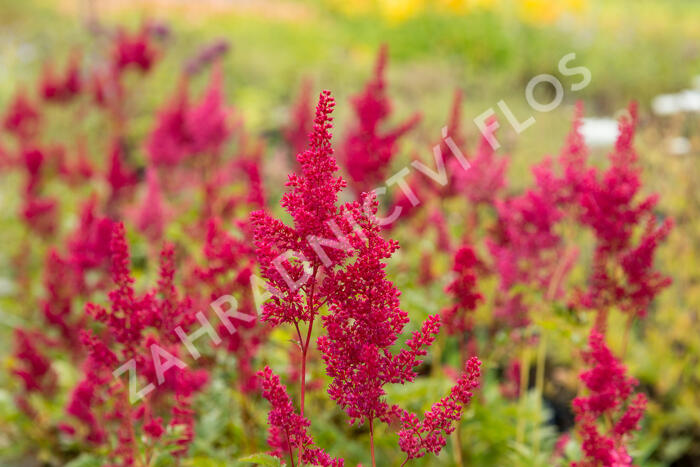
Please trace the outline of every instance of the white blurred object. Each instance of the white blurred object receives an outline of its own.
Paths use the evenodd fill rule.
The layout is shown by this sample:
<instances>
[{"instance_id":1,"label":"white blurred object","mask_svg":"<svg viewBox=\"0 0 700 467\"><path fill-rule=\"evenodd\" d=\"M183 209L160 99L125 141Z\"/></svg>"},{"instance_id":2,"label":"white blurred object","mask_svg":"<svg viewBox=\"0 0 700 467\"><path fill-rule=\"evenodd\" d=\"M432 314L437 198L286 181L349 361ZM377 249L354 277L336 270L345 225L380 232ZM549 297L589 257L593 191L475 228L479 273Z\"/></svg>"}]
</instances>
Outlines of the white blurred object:
<instances>
[{"instance_id":1,"label":"white blurred object","mask_svg":"<svg viewBox=\"0 0 700 467\"><path fill-rule=\"evenodd\" d=\"M691 145L689 139L681 136L672 138L669 142L669 150L671 154L676 155L683 155L689 153L691 149Z\"/></svg>"},{"instance_id":2,"label":"white blurred object","mask_svg":"<svg viewBox=\"0 0 700 467\"><path fill-rule=\"evenodd\" d=\"M660 115L671 115L679 112L679 106L677 102L676 94L662 94L654 98L652 102L652 109L655 114Z\"/></svg>"},{"instance_id":3,"label":"white blurred object","mask_svg":"<svg viewBox=\"0 0 700 467\"><path fill-rule=\"evenodd\" d=\"M685 90L677 94L676 100L678 106L681 111L690 112L700 112L700 90Z\"/></svg>"},{"instance_id":4,"label":"white blurred object","mask_svg":"<svg viewBox=\"0 0 700 467\"><path fill-rule=\"evenodd\" d=\"M618 128L618 122L609 118L583 118L582 125L580 131L585 143L590 147L601 147L613 145L617 139L619 131Z\"/></svg>"},{"instance_id":5,"label":"white blurred object","mask_svg":"<svg viewBox=\"0 0 700 467\"><path fill-rule=\"evenodd\" d=\"M685 112L700 113L700 89L694 89L684 90L675 94L663 94L655 97L652 101L652 109L655 114L660 115L671 115ZM696 81L700 79L699 76ZM700 83L695 83L696 85Z\"/></svg>"}]
</instances>

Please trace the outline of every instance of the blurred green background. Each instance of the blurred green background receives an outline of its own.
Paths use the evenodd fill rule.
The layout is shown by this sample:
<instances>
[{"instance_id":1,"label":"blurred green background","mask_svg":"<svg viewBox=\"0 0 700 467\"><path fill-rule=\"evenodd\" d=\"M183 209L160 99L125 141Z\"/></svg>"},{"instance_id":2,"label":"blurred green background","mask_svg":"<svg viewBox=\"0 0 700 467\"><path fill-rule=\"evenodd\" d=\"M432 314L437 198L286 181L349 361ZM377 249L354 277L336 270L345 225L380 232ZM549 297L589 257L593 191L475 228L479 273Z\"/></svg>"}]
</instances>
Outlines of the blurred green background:
<instances>
[{"instance_id":1,"label":"blurred green background","mask_svg":"<svg viewBox=\"0 0 700 467\"><path fill-rule=\"evenodd\" d=\"M632 99L640 102L641 129L637 142L647 190L661 193L660 211L677 219L677 226L660 252L660 267L675 283L663 293L648 321L644 342L634 346L628 356L631 372L653 387L664 406L650 406L650 422L642 438L639 454L644 465L691 465L700 459L700 344L697 337L700 333L700 192L696 184L700 179L700 123L695 112L681 111L665 116L655 115L651 106L656 95L690 89L700 73L700 2L689 0L658 1L644 0L421 0L294 1L284 0L107 0L1 0L0 5L0 108L4 109L19 86L31 87L47 59L62 63L71 51L80 50L87 59L100 44L88 24L126 25L135 28L148 18L164 22L171 30L162 63L151 78L139 86L140 98L131 110L133 139L141 140L151 128L154 111L176 89L182 65L206 43L223 38L233 46L223 63L227 101L242 114L250 131L266 136L271 154L282 144L280 130L290 119L290 109L304 79L310 79L314 90L331 89L337 98L337 127L342 129L350 114L347 97L360 91L371 73L379 45L388 43L390 60L388 71L389 93L394 101L396 123L418 111L425 117L413 137L408 138L397 165L418 151L427 158L427 141L435 141L446 121L455 88L464 90L464 125L473 147L479 132L471 120L503 99L521 120L534 115L537 123L520 135L502 123L502 151L511 155L509 178L514 191L530 183L529 166L547 154L556 154L563 144L577 99L584 102L587 116L616 118ZM533 112L523 95L528 80L542 72L558 76L566 90L563 104L550 113ZM0 191L0 243L7 245L18 239L12 190ZM593 77L589 86L576 93L568 88L577 78L562 76L556 67L561 57L573 51L577 56L571 65L588 67ZM408 290L406 300L418 309L432 299L445 302L438 287L423 296ZM478 436L505 444L507 430L495 421L480 421L493 431ZM0 292L10 253L0 250ZM688 144L684 151L672 150L679 136ZM207 78L200 75L192 84L201 89ZM601 147L592 153L602 161L607 148ZM62 138L61 128L54 129L57 142ZM496 412L477 416L498 418Z\"/></svg>"}]
</instances>

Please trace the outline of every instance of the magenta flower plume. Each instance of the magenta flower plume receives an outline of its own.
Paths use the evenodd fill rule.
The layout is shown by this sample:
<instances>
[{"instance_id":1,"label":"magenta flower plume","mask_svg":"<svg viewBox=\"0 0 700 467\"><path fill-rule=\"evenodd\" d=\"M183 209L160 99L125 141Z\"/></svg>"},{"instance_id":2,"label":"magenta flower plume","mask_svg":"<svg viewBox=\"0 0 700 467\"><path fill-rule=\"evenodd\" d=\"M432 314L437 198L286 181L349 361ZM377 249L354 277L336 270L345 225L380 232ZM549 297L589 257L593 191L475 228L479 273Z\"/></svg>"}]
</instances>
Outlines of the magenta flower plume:
<instances>
[{"instance_id":1,"label":"magenta flower plume","mask_svg":"<svg viewBox=\"0 0 700 467\"><path fill-rule=\"evenodd\" d=\"M193 156L202 155L213 157L217 156L222 146L229 138L231 131L228 121L230 111L225 107L222 86L222 76L220 66L216 66L212 71L210 81L206 91L199 101L194 103L190 102L187 78L183 77L174 95L159 113L155 126L146 143L146 149L151 163L157 167L171 167L190 160Z\"/></svg>"},{"instance_id":2,"label":"magenta flower plume","mask_svg":"<svg viewBox=\"0 0 700 467\"><path fill-rule=\"evenodd\" d=\"M463 245L455 254L454 264L452 269L456 276L445 290L454 297L455 304L442 312L442 320L446 327L449 334L461 334L472 329L473 323L472 313L483 299L477 288L477 282L476 269L482 266L471 245Z\"/></svg>"},{"instance_id":3,"label":"magenta flower plume","mask_svg":"<svg viewBox=\"0 0 700 467\"><path fill-rule=\"evenodd\" d=\"M3 123L4 129L11 133L21 141L28 141L37 135L41 118L41 114L33 102L32 103L23 91L18 91L6 112L4 116Z\"/></svg>"},{"instance_id":4,"label":"magenta flower plume","mask_svg":"<svg viewBox=\"0 0 700 467\"><path fill-rule=\"evenodd\" d=\"M156 60L157 56L157 52L151 40L148 27L144 26L138 32L131 34L122 29L118 31L112 54L112 60L114 68L119 72L131 68L133 68L141 72L145 72L149 71Z\"/></svg>"},{"instance_id":5,"label":"magenta flower plume","mask_svg":"<svg viewBox=\"0 0 700 467\"><path fill-rule=\"evenodd\" d=\"M114 442L103 435L107 427L114 428L117 434L116 445L110 445L110 457L124 465L133 465L140 454L139 444L146 437L152 442L162 438L166 416L171 426L178 426L178 436L168 438L175 455L184 455L193 438L194 413L191 409L192 397L207 383L208 375L204 370L192 371L180 358L179 342L173 327L181 326L186 333L194 320L189 305L189 298L178 295L174 282L175 266L173 245L166 244L161 256L160 276L158 286L142 295L136 294L130 262L130 255L123 224L115 223L110 245L111 255L111 273L114 289L109 292L109 309L90 302L86 308L87 314L103 325L98 331L82 331L80 339L88 352L82 380L74 390L67 408L67 412L88 428L87 440L99 444ZM113 372L127 364L132 364L136 370L139 388L152 386L151 390L137 400L132 400L131 386L113 377ZM155 347L180 363L166 369L160 361L156 365L156 358L162 358L153 352Z\"/></svg>"},{"instance_id":6,"label":"magenta flower plume","mask_svg":"<svg viewBox=\"0 0 700 467\"><path fill-rule=\"evenodd\" d=\"M268 366L258 373L261 383L263 396L270 402L272 409L268 415L268 422L276 439L281 435L281 445L276 447L274 454L280 457L289 455L293 465L296 450L301 449L301 459L304 464L308 464L322 466L339 467L344 465L344 460L337 458L333 458L322 450L314 446L314 441L307 432L310 422L295 412L285 386L281 384L278 376L274 374ZM283 452L283 447L287 447L287 452Z\"/></svg>"},{"instance_id":7,"label":"magenta flower plume","mask_svg":"<svg viewBox=\"0 0 700 467\"><path fill-rule=\"evenodd\" d=\"M609 467L632 466L632 460L627 451L627 442L631 434L638 429L646 404L646 397L641 392L632 397L632 392L637 385L637 380L626 376L627 369L613 355L605 343L603 335L593 328L589 338L589 349L584 355L584 360L592 369L583 372L580 377L589 392L589 396L581 396L574 399L573 405L576 416L577 430L582 440L583 460L573 464L576 467L589 467L600 466Z\"/></svg>"},{"instance_id":8,"label":"magenta flower plume","mask_svg":"<svg viewBox=\"0 0 700 467\"><path fill-rule=\"evenodd\" d=\"M392 130L386 130L382 128L391 113L391 102L386 93L386 85L384 76L387 60L387 47L383 46L380 50L378 55L373 78L368 82L363 92L352 99L356 119L348 132L342 145L342 160L355 190L358 194L369 191L384 183L389 166L397 152L399 139L418 124L421 118L418 113Z\"/></svg>"},{"instance_id":9,"label":"magenta flower plume","mask_svg":"<svg viewBox=\"0 0 700 467\"><path fill-rule=\"evenodd\" d=\"M335 103L329 92L324 91L319 98L313 132L310 136L310 148L297 156L301 169L301 174L291 174L286 185L292 188L283 196L281 204L290 214L294 222L293 228L261 211L254 212L251 217L255 232L256 251L261 272L275 291L274 296L263 307L263 319L275 324L287 323L297 324L301 321L311 322L327 295L317 282L316 275L323 264L316 251L318 245L308 240L335 238L334 228L340 228L339 223L345 226L349 223L342 218L336 205L339 191L346 185L342 178L334 176L337 168L330 142L332 123L331 113ZM339 249L326 249L326 273L349 254ZM298 259L307 259L312 263L308 271ZM288 252L292 253L290 257L282 258Z\"/></svg>"},{"instance_id":10,"label":"magenta flower plume","mask_svg":"<svg viewBox=\"0 0 700 467\"><path fill-rule=\"evenodd\" d=\"M50 64L44 68L40 86L40 93L44 100L52 102L58 102L63 103L71 100L81 92L83 85L80 69L80 64L79 55L75 54L69 60L63 76L57 76L54 72Z\"/></svg>"}]
</instances>

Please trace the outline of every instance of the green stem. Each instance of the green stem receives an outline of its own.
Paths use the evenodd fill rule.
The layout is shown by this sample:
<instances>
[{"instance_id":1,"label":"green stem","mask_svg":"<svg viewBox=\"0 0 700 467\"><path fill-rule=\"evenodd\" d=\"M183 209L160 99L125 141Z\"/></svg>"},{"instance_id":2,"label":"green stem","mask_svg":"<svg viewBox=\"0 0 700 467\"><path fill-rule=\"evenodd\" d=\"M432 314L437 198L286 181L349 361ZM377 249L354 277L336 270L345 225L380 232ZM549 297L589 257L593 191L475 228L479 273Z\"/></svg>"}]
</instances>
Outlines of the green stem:
<instances>
[{"instance_id":1,"label":"green stem","mask_svg":"<svg viewBox=\"0 0 700 467\"><path fill-rule=\"evenodd\" d=\"M536 378L535 382L536 386L536 405L537 403L536 411L538 418L538 422L543 422L540 418L542 409L542 401L544 386L544 380L546 357L546 352L547 340L543 332L540 337L537 354ZM534 438L533 454L533 458L538 457L540 446L540 435L539 437L540 430L536 430Z\"/></svg>"},{"instance_id":2,"label":"green stem","mask_svg":"<svg viewBox=\"0 0 700 467\"><path fill-rule=\"evenodd\" d=\"M529 371L530 349L525 342L521 359L520 377L519 400L519 406L516 430L516 442L521 445L524 442L525 428L525 411L527 391L529 383Z\"/></svg>"}]
</instances>

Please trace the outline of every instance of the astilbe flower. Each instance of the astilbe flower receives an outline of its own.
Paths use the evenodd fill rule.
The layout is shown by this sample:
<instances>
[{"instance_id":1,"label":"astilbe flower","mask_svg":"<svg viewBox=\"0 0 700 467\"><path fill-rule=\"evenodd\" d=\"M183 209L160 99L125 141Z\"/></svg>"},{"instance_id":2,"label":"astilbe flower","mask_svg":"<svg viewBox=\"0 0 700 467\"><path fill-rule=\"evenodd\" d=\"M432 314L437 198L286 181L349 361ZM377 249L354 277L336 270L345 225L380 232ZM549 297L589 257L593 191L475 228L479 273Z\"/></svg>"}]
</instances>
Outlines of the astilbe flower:
<instances>
[{"instance_id":1,"label":"astilbe flower","mask_svg":"<svg viewBox=\"0 0 700 467\"><path fill-rule=\"evenodd\" d=\"M295 412L285 386L280 383L279 376L275 375L268 366L258 373L261 383L263 396L268 400L272 407L268 415L268 422L271 428L271 444L274 449L273 453L279 457L289 454L292 465L294 465L294 451L301 450L301 463L313 465L339 467L344 465L344 460L330 457L321 449L314 446L314 442L307 430L310 425L308 420Z\"/></svg>"},{"instance_id":2,"label":"astilbe flower","mask_svg":"<svg viewBox=\"0 0 700 467\"><path fill-rule=\"evenodd\" d=\"M646 397L641 393L631 395L638 381L626 375L627 369L614 356L605 343L604 336L593 328L589 337L589 350L584 353L584 361L592 367L580 375L581 379L590 395L575 398L573 402L574 411L576 415L577 431L582 441L583 459L571 465L578 467L592 467L596 466L613 467L632 466L632 460L627 451L627 442L631 434L638 429L646 404Z\"/></svg>"},{"instance_id":3,"label":"astilbe flower","mask_svg":"<svg viewBox=\"0 0 700 467\"><path fill-rule=\"evenodd\" d=\"M68 249L72 262L84 275L88 270L99 269L108 270L110 255L110 240L112 236L114 222L108 217L98 214L98 198L93 194L82 207L78 225L68 240Z\"/></svg>"},{"instance_id":4,"label":"astilbe flower","mask_svg":"<svg viewBox=\"0 0 700 467\"><path fill-rule=\"evenodd\" d=\"M391 112L391 103L386 94L386 87L384 75L387 59L387 49L384 45L380 50L377 60L373 77L367 84L363 92L351 99L356 118L347 133L341 147L342 160L351 182L352 186L358 194L369 191L384 183L389 166L398 151L398 142L400 138L418 124L420 120L420 114L415 115L402 124L391 130L382 129Z\"/></svg>"},{"instance_id":5,"label":"astilbe flower","mask_svg":"<svg viewBox=\"0 0 700 467\"><path fill-rule=\"evenodd\" d=\"M21 141L27 141L32 139L38 134L41 118L41 114L33 102L31 102L24 92L20 90L16 94L4 116L3 123L3 127Z\"/></svg>"},{"instance_id":6,"label":"astilbe flower","mask_svg":"<svg viewBox=\"0 0 700 467\"><path fill-rule=\"evenodd\" d=\"M253 366L259 348L265 341L270 328L257 320L256 307L250 284L254 268L254 252L247 237L251 232L241 231L242 239L228 233L218 218L213 218L208 221L204 249L205 265L197 266L193 272L190 288L200 296L200 302L209 302L227 294L235 296L238 302L237 311L240 315L229 318L235 327L235 333L227 332L222 324L219 329L227 350L237 358L238 382L242 393L249 393L257 389L257 380ZM244 315L251 319L246 319Z\"/></svg>"},{"instance_id":7,"label":"astilbe flower","mask_svg":"<svg viewBox=\"0 0 700 467\"><path fill-rule=\"evenodd\" d=\"M471 359L466 369L467 375L461 377L449 396L436 404L420 424L417 416L386 402L383 387L387 384L405 384L416 380L415 370L440 329L440 315L430 316L405 344L406 348L394 354L391 350L408 322L408 315L399 308L399 292L386 277L384 260L390 257L398 246L395 242L381 239L380 228L373 217L360 217L360 202L345 208L354 210L365 238L350 242L357 253L357 259L333 275L334 292L330 295L329 314L322 318L327 334L318 338L318 346L323 355L327 373L332 379L327 393L347 414L351 423L369 423L371 443L373 443L374 418L390 425L398 416L405 426L399 434L399 445L410 458L420 457L427 452L438 453L445 442L444 437L453 431L452 423L459 420L463 403L467 404L471 397L470 389L478 386L478 359ZM377 202L370 196L361 202L366 214L367 205L372 206L370 213L376 214Z\"/></svg>"},{"instance_id":8,"label":"astilbe flower","mask_svg":"<svg viewBox=\"0 0 700 467\"><path fill-rule=\"evenodd\" d=\"M79 351L78 335L84 323L84 317L75 316L73 310L73 304L85 289L82 272L71 259L62 257L55 249L51 249L47 254L45 266L43 272L43 285L47 296L41 301L41 310L47 325L57 329L64 346L74 352Z\"/></svg>"},{"instance_id":9,"label":"astilbe flower","mask_svg":"<svg viewBox=\"0 0 700 467\"><path fill-rule=\"evenodd\" d=\"M31 416L34 412L27 397L33 393L39 393L51 398L57 387L57 376L51 365L51 361L38 345L46 346L50 344L42 334L20 329L16 329L14 333L15 343L15 348L13 356L15 361L12 373L22 381L23 388L17 399L18 406Z\"/></svg>"},{"instance_id":10,"label":"astilbe flower","mask_svg":"<svg viewBox=\"0 0 700 467\"><path fill-rule=\"evenodd\" d=\"M341 177L334 176L338 169L331 146L332 112L336 105L328 90L320 94L315 116L313 132L309 136L310 148L296 156L302 173L289 175L287 186L292 188L282 196L281 204L291 215L294 226L289 226L262 211L257 211L251 214L257 257L262 276L267 280L268 289L272 291L272 298L262 305L262 319L272 325L289 324L295 327L301 352L300 387L300 416L304 417L304 408L306 384L306 365L315 318L333 291L328 284L335 268L351 255L346 249L328 249L321 258L317 250L320 246L320 239L333 238L335 232L344 235L352 229L351 220L343 217L337 206L338 194L345 184ZM311 262L308 268L294 256ZM305 337L301 326L307 325Z\"/></svg>"},{"instance_id":11,"label":"astilbe flower","mask_svg":"<svg viewBox=\"0 0 700 467\"><path fill-rule=\"evenodd\" d=\"M49 162L44 150L38 147L26 146L21 151L21 159L27 174L23 202L21 208L21 217L30 229L42 236L49 236L56 230L57 200L52 197L42 195L42 190L45 178L45 174L48 169Z\"/></svg>"},{"instance_id":12,"label":"astilbe flower","mask_svg":"<svg viewBox=\"0 0 700 467\"><path fill-rule=\"evenodd\" d=\"M194 371L185 366L178 365L158 373L152 352L155 344L179 361L179 346L173 326L181 326L186 333L193 321L187 297L179 297L174 288L173 246L167 244L163 251L158 288L139 296L134 289L134 280L130 271L130 258L123 224L115 223L111 243L111 274L115 287L109 294L110 309L91 303L86 306L86 313L105 326L98 334L90 330L82 332L80 338L89 355L84 365L84 376L73 391L67 407L68 412L88 428L86 440L100 445L110 439L105 435L114 428L117 444L111 449L111 458L125 465L133 465L139 456L140 430L153 442L163 436L163 415L170 412L170 425L182 427L180 435L174 438L170 436L165 442L174 446L174 454L183 455L193 438L194 413L191 409L192 396L208 381L206 371ZM128 385L112 378L112 372L133 358L139 380L157 387L133 408Z\"/></svg>"},{"instance_id":13,"label":"astilbe flower","mask_svg":"<svg viewBox=\"0 0 700 467\"><path fill-rule=\"evenodd\" d=\"M653 211L659 195L651 195L638 201L641 185L640 170L633 144L637 112L634 103L629 110L630 116L621 118L619 125L619 135L614 150L610 155L610 167L600 175L591 172L586 181L589 185L580 200L581 212L581 222L592 228L597 240L589 289L580 297L584 306L598 310L616 306L633 316L644 317L653 298L664 288L670 284L670 278L653 269L653 257L656 249L669 233L673 224L672 219L666 219L659 226ZM632 242L634 232L641 229L642 233L636 245Z\"/></svg>"},{"instance_id":14,"label":"astilbe flower","mask_svg":"<svg viewBox=\"0 0 700 467\"><path fill-rule=\"evenodd\" d=\"M407 455L406 461L423 456L428 453L438 454L446 443L445 436L451 434L455 429L454 423L460 420L463 407L470 403L473 395L472 391L479 386L480 372L481 363L475 356L467 361L464 374L460 377L455 386L451 389L450 394L433 405L429 411L425 412L423 420L419 420L415 414L404 411L401 417L402 428L399 432L399 444L401 448Z\"/></svg>"},{"instance_id":15,"label":"astilbe flower","mask_svg":"<svg viewBox=\"0 0 700 467\"><path fill-rule=\"evenodd\" d=\"M328 91L320 95L313 132L310 136L311 148L297 156L302 173L290 175L288 184L292 189L283 195L282 204L294 219L294 226L290 227L262 212L253 213L258 258L263 276L267 279L272 296L263 306L263 318L275 324L290 323L297 331L302 352L301 386L302 418L303 414L305 361L315 317L323 305L328 305L329 314L321 318L327 334L317 340L327 372L332 379L328 393L348 415L351 422L368 423L373 444L373 420L378 419L388 424L403 414L399 407L389 405L384 399L384 385L394 383L403 384L415 380L415 369L440 328L439 315L429 317L406 343L406 347L394 354L390 350L408 322L408 315L399 308L399 292L386 277L384 261L398 248L397 242L381 238L377 217L377 201L373 195L367 193L358 201L336 207L338 194L345 184L342 178L333 176L337 169L330 140L331 118L334 103ZM338 238L334 249L322 249L319 239ZM303 337L299 327L302 322L308 322L307 336ZM285 255L290 250L309 265ZM273 439L279 441L278 430ZM455 394L463 392L455 388Z\"/></svg>"},{"instance_id":16,"label":"astilbe flower","mask_svg":"<svg viewBox=\"0 0 700 467\"><path fill-rule=\"evenodd\" d=\"M384 240L379 234L380 227L366 216L358 221L365 239L359 238L352 243L358 259L333 274L333 290L329 302L329 314L322 318L327 335L319 337L318 345L326 365L326 372L332 379L328 392L331 398L346 411L351 423L371 423L375 417L389 424L396 410L383 400L384 393L383 386L389 383L405 383L415 380L414 368L421 362L417 359L426 354L425 348L431 345L440 327L439 315L431 316L406 344L407 348L394 355L390 351L409 320L407 313L399 308L399 292L386 277L384 260L390 257L398 247L397 242ZM362 206L357 203L344 208L351 210L353 216L361 215ZM364 202L372 206L372 212L376 213L376 201L368 197Z\"/></svg>"},{"instance_id":17,"label":"astilbe flower","mask_svg":"<svg viewBox=\"0 0 700 467\"><path fill-rule=\"evenodd\" d=\"M571 266L571 262L562 260L571 256L565 254L565 244L555 228L564 215L564 211L545 193L535 188L527 191L523 194L497 203L498 223L493 236L487 240L487 245L494 261L494 270L499 274L499 287L503 293L494 314L510 326L517 327L526 325L529 321L527 310L522 307L522 293L512 291L516 284L526 285L539 290L547 291L547 299L553 300L560 291L560 287L552 282L560 283L563 276Z\"/></svg>"},{"instance_id":18,"label":"astilbe flower","mask_svg":"<svg viewBox=\"0 0 700 467\"><path fill-rule=\"evenodd\" d=\"M135 214L137 228L147 236L152 243L158 243L162 237L168 220L171 215L171 211L165 203L157 171L152 168L148 168L146 174L146 191L142 200L140 208Z\"/></svg>"},{"instance_id":19,"label":"astilbe flower","mask_svg":"<svg viewBox=\"0 0 700 467\"><path fill-rule=\"evenodd\" d=\"M334 237L332 223L342 222L347 226L347 220L343 220L336 205L338 194L345 184L342 178L333 176L337 169L330 143L332 122L330 115L335 104L328 91L324 91L319 98L313 132L310 136L311 148L297 156L301 169L301 174L290 174L287 184L292 189L284 194L281 204L290 214L294 222L293 228L261 211L252 212L251 218L255 231L256 252L262 275L275 291L271 300L265 303L262 310L263 319L275 325L285 323L296 325L301 322L312 322L326 296L316 277L320 268L324 266L308 239L316 238L325 239ZM335 249L327 251L326 273L349 254L345 251ZM294 252L302 258L311 261L310 272L298 261L288 258L280 262L278 257L288 251Z\"/></svg>"},{"instance_id":20,"label":"astilbe flower","mask_svg":"<svg viewBox=\"0 0 700 467\"><path fill-rule=\"evenodd\" d=\"M138 32L131 34L122 29L118 30L112 53L112 59L113 65L118 72L131 68L144 72L149 71L157 58L157 52L150 38L148 27L143 26Z\"/></svg>"},{"instance_id":21,"label":"astilbe flower","mask_svg":"<svg viewBox=\"0 0 700 467\"><path fill-rule=\"evenodd\" d=\"M159 112L157 122L146 143L146 149L151 163L158 167L173 167L194 156L208 156L215 159L224 143L228 140L231 130L228 120L230 113L226 108L223 99L221 68L217 66L213 69L207 89L199 101L193 104L189 100L187 79L183 78L170 102Z\"/></svg>"},{"instance_id":22,"label":"astilbe flower","mask_svg":"<svg viewBox=\"0 0 700 467\"><path fill-rule=\"evenodd\" d=\"M462 334L473 329L473 318L472 313L483 299L477 288L477 278L476 271L482 267L481 263L471 245L464 245L456 251L452 270L456 277L446 288L446 292L452 295L455 303L442 312L442 320L449 334Z\"/></svg>"},{"instance_id":23,"label":"astilbe flower","mask_svg":"<svg viewBox=\"0 0 700 467\"><path fill-rule=\"evenodd\" d=\"M393 201L394 205L389 212L397 208L401 209L399 218L403 221L417 215L421 210L417 208L422 204L433 206L440 205L446 198L467 198L469 202L465 230L470 231L475 229L479 223L477 207L482 206L493 207L498 199L502 198L504 189L507 185L506 172L508 165L508 158L504 156L498 158L489 141L493 134L490 123L484 131L476 148L472 150L467 148L467 139L462 128L462 91L456 89L447 124L443 127L441 137L430 149L433 158L426 165L430 168L435 157L441 158L444 165L444 185L422 173L415 173L407 182L411 191L413 191L420 203L415 205L403 191L396 194ZM422 234L435 226L440 227L441 223L427 222L417 222L415 228ZM437 208L427 209L433 219ZM440 166L436 166L437 172L440 173ZM396 222L389 225L394 226L400 224Z\"/></svg>"},{"instance_id":24,"label":"astilbe flower","mask_svg":"<svg viewBox=\"0 0 700 467\"><path fill-rule=\"evenodd\" d=\"M45 65L40 84L40 93L45 101L61 103L67 102L79 95L83 87L82 77L81 76L79 55L74 54L70 59L62 76L57 76L51 64Z\"/></svg>"},{"instance_id":25,"label":"astilbe flower","mask_svg":"<svg viewBox=\"0 0 700 467\"><path fill-rule=\"evenodd\" d=\"M126 153L123 141L114 140L111 145L109 159L109 164L106 175L106 179L110 187L110 202L114 203L123 198L128 196L130 192L129 189L138 183L138 178L135 170L129 167L125 159Z\"/></svg>"}]
</instances>

